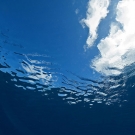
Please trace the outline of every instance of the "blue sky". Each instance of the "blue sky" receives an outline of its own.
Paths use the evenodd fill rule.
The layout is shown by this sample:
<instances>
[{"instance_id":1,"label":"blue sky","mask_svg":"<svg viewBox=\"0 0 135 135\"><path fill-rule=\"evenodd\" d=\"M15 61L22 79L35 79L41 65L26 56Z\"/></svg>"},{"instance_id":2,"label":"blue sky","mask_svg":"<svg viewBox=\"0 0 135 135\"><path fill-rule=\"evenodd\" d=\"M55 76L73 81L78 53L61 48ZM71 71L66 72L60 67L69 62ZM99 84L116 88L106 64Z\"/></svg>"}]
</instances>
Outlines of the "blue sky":
<instances>
[{"instance_id":1,"label":"blue sky","mask_svg":"<svg viewBox=\"0 0 135 135\"><path fill-rule=\"evenodd\" d=\"M105 75L119 74L119 71L109 70L107 69L110 68L123 69L126 65L130 65L134 62L133 58L131 59L133 56L134 51L129 52L128 50L134 50L134 30L132 33L130 25L132 26L134 20L131 13L134 13L134 8L131 6L134 5L134 0L129 0L127 3L127 0L117 1L103 0L99 2L98 0L72 0L60 1L38 0L40 1L32 0L19 0L21 1L13 0L4 0L0 2L0 28L2 32L8 35L13 42L17 42L23 45L24 49L16 50L22 53L32 53L45 54L51 57L50 62L56 63L61 70L68 70L74 73L84 77L90 78L94 78L93 70L89 66L93 66L95 71L99 72ZM130 44L124 45L129 39L128 34L131 35L131 40ZM15 48L10 47L10 50L14 50ZM118 34L120 35L120 38L116 38ZM123 21L128 19L129 19L129 22ZM127 11L128 15L124 16ZM119 44L119 47L116 45ZM111 50L115 50L114 52Z\"/></svg>"},{"instance_id":2,"label":"blue sky","mask_svg":"<svg viewBox=\"0 0 135 135\"><path fill-rule=\"evenodd\" d=\"M33 53L46 54L52 57L52 62L58 63L59 67L63 70L68 70L77 74L84 76L91 77L91 71L89 66L90 62L90 57L93 56L94 52L89 53L89 51L85 52L84 51L83 47L85 43L88 33L88 29L83 29L80 23L81 19L86 16L86 11L87 1L78 0L78 1L73 0L59 1L51 1L47 0L31 1L22 0L18 1L16 0L12 1L4 0L6 1L1 1L0 6L0 10L1 10L0 14L1 22L0 21L1 30L6 33L10 37L17 40L26 48L25 51ZM6 32L6 29L9 29L9 32ZM78 13L75 12L78 11Z\"/></svg>"}]
</instances>

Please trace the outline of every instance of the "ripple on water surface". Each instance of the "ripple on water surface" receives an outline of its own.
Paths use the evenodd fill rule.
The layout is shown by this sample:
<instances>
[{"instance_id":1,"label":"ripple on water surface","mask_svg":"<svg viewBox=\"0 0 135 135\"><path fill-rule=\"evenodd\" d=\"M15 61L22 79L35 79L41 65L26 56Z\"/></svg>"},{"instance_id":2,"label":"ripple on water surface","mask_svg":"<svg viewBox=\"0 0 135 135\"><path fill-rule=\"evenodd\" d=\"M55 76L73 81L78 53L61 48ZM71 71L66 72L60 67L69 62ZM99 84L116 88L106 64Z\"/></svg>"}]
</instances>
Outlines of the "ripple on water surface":
<instances>
[{"instance_id":1,"label":"ripple on water surface","mask_svg":"<svg viewBox=\"0 0 135 135\"><path fill-rule=\"evenodd\" d=\"M47 97L50 95L49 100L51 96L53 100L54 94L60 97L62 101L67 103L71 105L82 103L86 106L92 107L95 104L104 104L109 105L118 104L120 107L124 103L128 101L127 98L127 86L133 88L135 85L132 81L129 86L129 79L133 78L135 73L134 64L129 66L122 70L120 75L114 76L102 76L97 80L90 79L82 77L76 75L71 72L64 71L65 70L59 68L58 64L52 62L52 58L46 54L30 53L32 52L26 53L26 52L23 46L17 43L10 40L9 37L2 33L1 32L0 45L0 71L5 74L9 74L11 77L10 81L17 87L25 90L29 90L42 92L43 95ZM66 76L64 73L66 72Z\"/></svg>"}]
</instances>

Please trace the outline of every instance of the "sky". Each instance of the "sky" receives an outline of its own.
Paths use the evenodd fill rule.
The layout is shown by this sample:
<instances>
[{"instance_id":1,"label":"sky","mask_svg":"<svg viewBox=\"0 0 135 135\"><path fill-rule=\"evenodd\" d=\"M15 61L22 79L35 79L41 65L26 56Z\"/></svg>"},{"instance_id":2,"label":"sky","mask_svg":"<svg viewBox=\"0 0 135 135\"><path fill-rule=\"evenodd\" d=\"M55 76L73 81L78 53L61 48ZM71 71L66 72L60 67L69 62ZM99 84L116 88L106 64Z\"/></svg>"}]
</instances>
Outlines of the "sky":
<instances>
[{"instance_id":1,"label":"sky","mask_svg":"<svg viewBox=\"0 0 135 135\"><path fill-rule=\"evenodd\" d=\"M134 54L135 48L135 33L133 28L135 23L134 13L135 13L135 0L123 0L119 1L117 0L113 1L109 0L68 0L64 1L58 0L59 1L41 0L28 0L12 0L0 0L0 28L1 32L8 36L10 41L23 46L23 49L18 49L17 47L5 46L5 48L11 51L16 51L26 55L30 54L34 54L45 55L49 56L48 61L53 63L61 70L58 72L63 72L68 71L72 72L80 76L88 78L94 78L100 74L107 75L116 75L120 74L122 69L127 66L135 62L135 58ZM28 68L22 66L22 68L28 72ZM1 40L4 40L5 36L4 38L1 34ZM12 66L16 66L15 62ZM35 72L34 69L30 71ZM32 68L32 65L28 66ZM44 60L44 57L41 59Z\"/></svg>"},{"instance_id":2,"label":"sky","mask_svg":"<svg viewBox=\"0 0 135 135\"><path fill-rule=\"evenodd\" d=\"M83 29L83 28L80 22L82 18L86 16L87 4L88 0L82 1L83 0L77 1L73 0L54 2L48 0L44 1L43 0L35 1L31 1L21 0L19 1L15 0L13 1L7 0L0 2L0 16L1 20L0 25L2 32L9 36L12 41L22 45L25 48L20 50L19 49L10 47L9 49L13 51L17 49L18 52L25 53L32 53L45 54L51 57L50 62L56 63L61 70L67 70L83 76L83 75L89 77L93 74L89 66L90 61L90 57L93 57L95 52L88 53L90 51L84 52L83 46L87 37L88 29Z\"/></svg>"},{"instance_id":3,"label":"sky","mask_svg":"<svg viewBox=\"0 0 135 135\"><path fill-rule=\"evenodd\" d=\"M135 62L135 54L134 56L135 48L135 31L134 29L135 19L134 15L135 11L135 0L124 0L118 1L115 8L109 10L109 5L114 4L114 1L108 0L103 0L99 2L98 0L92 0L88 2L87 17L81 21L89 28L89 34L86 42L87 46L86 48L89 48L93 46L96 41L98 37L98 29L100 26L100 22L104 21L104 19L108 16L109 12L114 12L115 16L115 18L114 19L110 21L109 28L110 26L109 31L107 36L103 37L97 45L97 47L99 51L99 55L92 60L92 67L97 71L106 75L117 75L121 73L120 69L121 70ZM106 27L105 24L104 27Z\"/></svg>"}]
</instances>

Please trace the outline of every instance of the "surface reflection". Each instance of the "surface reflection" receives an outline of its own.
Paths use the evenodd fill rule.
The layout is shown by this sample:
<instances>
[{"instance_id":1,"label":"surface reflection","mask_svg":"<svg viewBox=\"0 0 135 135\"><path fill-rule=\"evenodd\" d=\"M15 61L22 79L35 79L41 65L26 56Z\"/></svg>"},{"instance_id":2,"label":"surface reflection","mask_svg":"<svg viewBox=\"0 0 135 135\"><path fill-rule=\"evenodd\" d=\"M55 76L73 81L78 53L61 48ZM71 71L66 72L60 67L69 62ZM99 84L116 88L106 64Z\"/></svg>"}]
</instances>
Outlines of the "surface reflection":
<instances>
[{"instance_id":1,"label":"surface reflection","mask_svg":"<svg viewBox=\"0 0 135 135\"><path fill-rule=\"evenodd\" d=\"M17 43L12 43L12 44L7 40L6 44L12 48L14 48L9 50L9 49L5 47L5 38L3 41L1 37L1 44L0 50L1 48L0 56L1 54L0 67L0 71L6 74L8 73L11 77L10 81L16 86L16 87L21 88L24 90L30 90L42 92L44 96L52 95L48 97L54 98L53 97L54 93L61 98L62 101L67 103L71 105L82 103L85 105L83 106L89 106L90 108L95 104L102 104L111 105L116 104L119 106L123 105L124 103L128 101L127 99L127 95L126 82L127 84L129 78L133 77L135 72L134 65L134 64L124 68L125 69L121 70L121 74L116 76L101 76L96 80L92 79L92 77L90 78L85 78L69 71L63 70L65 69L60 69L58 65L52 62L51 57L44 54L42 55L37 53L26 53L28 54L23 53L23 47L21 46L17 46L17 48L13 45ZM6 34L1 33L2 37L3 35L7 38ZM19 48L21 50L19 51L15 51ZM47 58L50 57L49 61L48 62ZM134 87L134 83L133 82L132 87ZM113 69L109 69L107 70L111 70Z\"/></svg>"}]
</instances>

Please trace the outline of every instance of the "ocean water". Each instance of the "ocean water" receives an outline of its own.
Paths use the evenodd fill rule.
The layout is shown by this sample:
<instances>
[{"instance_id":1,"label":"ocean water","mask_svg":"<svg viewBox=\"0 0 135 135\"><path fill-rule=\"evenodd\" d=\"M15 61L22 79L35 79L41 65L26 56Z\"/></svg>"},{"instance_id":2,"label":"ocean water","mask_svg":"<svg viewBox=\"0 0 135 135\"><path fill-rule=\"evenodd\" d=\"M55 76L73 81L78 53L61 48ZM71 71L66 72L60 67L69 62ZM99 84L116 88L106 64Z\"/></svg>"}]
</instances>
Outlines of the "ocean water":
<instances>
[{"instance_id":1,"label":"ocean water","mask_svg":"<svg viewBox=\"0 0 135 135\"><path fill-rule=\"evenodd\" d=\"M119 69L123 63L119 66L118 60L117 62L108 67L104 66L102 62L101 63L105 73L112 73L112 75L105 75L100 72L102 69L95 64L98 72L90 67L90 63L99 53L103 51L101 46L97 49L97 45L101 39L108 36L109 28L111 23L116 17L115 12L118 1L112 2L109 8L110 11L108 17L99 25L98 34L98 38L94 45L85 52L84 49L84 45L89 34L88 28L83 29L80 23L82 19L87 18L86 11L88 7L88 0L54 1L33 1L1 0L0 5L0 79L0 135L135 135L135 72L134 53L133 44L130 49L126 43L127 52L120 57L129 65ZM107 57L111 60L116 57ZM121 55L121 50L116 49ZM115 56L115 50L112 56ZM97 64L101 59L98 59ZM121 73L116 75L115 73Z\"/></svg>"},{"instance_id":2,"label":"ocean water","mask_svg":"<svg viewBox=\"0 0 135 135\"><path fill-rule=\"evenodd\" d=\"M120 75L110 76L100 76L96 79L91 77L89 78L85 78L69 71L65 71L58 68L59 67L48 55L35 53L25 52L21 53L24 47L18 44L14 40L12 42L8 39L1 38L0 55L0 127L0 135L51 135L56 134L72 135L76 134L81 135L133 135L135 134L135 93L134 89L135 85L134 81L135 79L134 72L135 74L134 64L131 65L122 70ZM0 36L6 36L2 32Z\"/></svg>"}]
</instances>

